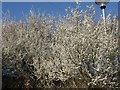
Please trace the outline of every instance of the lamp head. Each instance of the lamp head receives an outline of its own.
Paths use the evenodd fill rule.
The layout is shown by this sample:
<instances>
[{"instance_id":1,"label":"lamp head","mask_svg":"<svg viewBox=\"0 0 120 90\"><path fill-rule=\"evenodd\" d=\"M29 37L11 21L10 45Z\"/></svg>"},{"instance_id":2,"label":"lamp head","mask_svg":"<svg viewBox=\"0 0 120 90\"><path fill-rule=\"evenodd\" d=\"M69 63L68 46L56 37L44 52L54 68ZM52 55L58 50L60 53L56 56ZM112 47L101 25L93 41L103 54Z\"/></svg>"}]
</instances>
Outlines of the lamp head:
<instances>
[{"instance_id":1,"label":"lamp head","mask_svg":"<svg viewBox=\"0 0 120 90\"><path fill-rule=\"evenodd\" d=\"M108 4L110 0L95 0L95 3L101 7L102 7L106 6L107 2Z\"/></svg>"}]
</instances>

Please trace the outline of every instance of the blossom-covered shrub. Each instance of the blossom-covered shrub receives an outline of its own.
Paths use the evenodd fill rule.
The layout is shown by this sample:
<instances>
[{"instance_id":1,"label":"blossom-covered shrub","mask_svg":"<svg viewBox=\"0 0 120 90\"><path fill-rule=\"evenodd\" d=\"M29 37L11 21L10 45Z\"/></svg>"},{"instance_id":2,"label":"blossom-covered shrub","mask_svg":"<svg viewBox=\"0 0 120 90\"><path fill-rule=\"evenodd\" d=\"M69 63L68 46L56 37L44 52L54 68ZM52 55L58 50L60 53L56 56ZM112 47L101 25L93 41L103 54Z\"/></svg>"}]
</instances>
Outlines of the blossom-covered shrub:
<instances>
[{"instance_id":1,"label":"blossom-covered shrub","mask_svg":"<svg viewBox=\"0 0 120 90\"><path fill-rule=\"evenodd\" d=\"M3 68L6 67L13 69L17 73L19 77L23 76L35 79L39 81L38 87L52 87L55 81L59 81L64 82L73 77L75 78L77 77L80 85L75 86L84 88L89 87L108 87L112 88L114 87L118 87L118 69L119 65L118 54L119 56L118 47L118 21L117 17L115 17L108 15L106 19L105 26L102 19L95 21L95 10L93 6L88 6L86 11L80 11L80 7L78 6L75 8L70 9L70 8L66 9L66 14L64 17L57 20L52 17L34 14L36 13L30 10L30 14L28 16L25 21L19 21L19 22L5 18L3 19L2 30L2 38L3 42L2 45L3 49L2 52L2 56ZM54 24L54 29L53 27Z\"/></svg>"}]
</instances>

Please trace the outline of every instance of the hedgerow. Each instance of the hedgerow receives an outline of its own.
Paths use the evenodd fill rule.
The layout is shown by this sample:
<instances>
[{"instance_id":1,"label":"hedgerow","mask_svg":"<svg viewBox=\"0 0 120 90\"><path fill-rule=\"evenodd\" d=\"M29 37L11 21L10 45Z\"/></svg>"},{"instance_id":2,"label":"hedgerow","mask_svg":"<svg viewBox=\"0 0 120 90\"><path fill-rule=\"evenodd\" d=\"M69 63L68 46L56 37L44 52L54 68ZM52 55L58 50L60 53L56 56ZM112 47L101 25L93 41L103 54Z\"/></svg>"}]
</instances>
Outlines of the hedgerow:
<instances>
[{"instance_id":1,"label":"hedgerow","mask_svg":"<svg viewBox=\"0 0 120 90\"><path fill-rule=\"evenodd\" d=\"M76 83L76 87L86 88L87 87L98 87L113 88L118 87L119 82L118 81L118 73L119 63L118 56L119 58L118 43L118 18L115 16L110 16L110 13L106 18L105 26L102 19L95 21L95 16L94 16L96 12L93 6L89 6L86 11L79 10L82 9L78 6L72 9L68 8L66 10L66 15L57 19L53 17L44 16L40 14L36 14L34 11L30 10L30 12L26 19L26 20L15 21L5 17L3 18L2 29L2 67L7 67L14 70L13 72L16 72L18 77L25 76L23 77L39 80L39 84L35 87L51 87L55 85L54 81L59 81L64 82L72 78L78 78L79 85ZM54 23L54 28L52 27Z\"/></svg>"}]
</instances>

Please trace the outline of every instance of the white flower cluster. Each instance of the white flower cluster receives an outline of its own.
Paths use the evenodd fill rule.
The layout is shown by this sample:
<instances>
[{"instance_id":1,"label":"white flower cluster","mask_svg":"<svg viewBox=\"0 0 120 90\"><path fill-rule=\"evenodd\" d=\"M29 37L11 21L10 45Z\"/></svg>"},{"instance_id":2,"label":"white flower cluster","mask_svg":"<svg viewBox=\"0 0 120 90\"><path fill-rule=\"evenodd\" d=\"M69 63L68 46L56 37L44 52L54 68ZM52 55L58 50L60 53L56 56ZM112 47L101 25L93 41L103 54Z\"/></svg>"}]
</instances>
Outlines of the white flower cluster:
<instances>
[{"instance_id":1,"label":"white flower cluster","mask_svg":"<svg viewBox=\"0 0 120 90\"><path fill-rule=\"evenodd\" d=\"M57 80L65 81L70 78L72 77L76 77L77 76L86 82L87 87L97 85L101 87L113 87L117 86L117 76L119 64L118 57L119 54L118 49L118 20L116 17L110 18L112 16L108 15L106 19L106 26L103 25L103 20L95 21L98 23L95 23L93 19L94 19L95 9L91 6L85 11L79 11L80 7L76 7L76 8L71 10L70 8L66 9L67 15L63 18L59 20L55 21L52 19L54 18L49 18L45 16L40 15L36 15L33 11L30 11L30 14L25 21L15 22L17 21L12 21L8 19L4 19L2 24L3 48L2 54L3 60L3 66L7 65L8 66L14 68L20 76L22 75L28 77L33 77L33 76L40 80L44 80L48 82L56 79ZM51 30L53 23L54 23L54 31ZM105 30L106 28L106 32L105 34ZM79 81L82 83L84 82Z\"/></svg>"}]
</instances>

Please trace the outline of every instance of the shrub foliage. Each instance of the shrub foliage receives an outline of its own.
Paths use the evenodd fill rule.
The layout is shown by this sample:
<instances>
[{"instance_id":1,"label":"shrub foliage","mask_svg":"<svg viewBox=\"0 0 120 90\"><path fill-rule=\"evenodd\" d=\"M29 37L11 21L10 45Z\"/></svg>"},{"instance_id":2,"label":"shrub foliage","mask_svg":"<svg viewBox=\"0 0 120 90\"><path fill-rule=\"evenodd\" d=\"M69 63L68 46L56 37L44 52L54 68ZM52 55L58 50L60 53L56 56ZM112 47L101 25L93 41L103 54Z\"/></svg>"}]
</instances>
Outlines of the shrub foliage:
<instances>
[{"instance_id":1,"label":"shrub foliage","mask_svg":"<svg viewBox=\"0 0 120 90\"><path fill-rule=\"evenodd\" d=\"M110 16L110 13L106 18L105 26L102 19L98 21L95 20L95 10L93 6L89 6L86 11L80 11L80 7L78 6L72 9L68 8L66 10L66 15L63 17L59 17L59 19L55 19L54 17L44 16L40 14L38 15L33 11L31 9L29 14L25 20L16 21L8 18L4 17L2 27L2 41L3 39L2 48L3 46L2 55L2 61L3 63L2 68L7 67L14 70L20 78L22 76L32 78L37 80L43 84L38 84L37 87L52 87L55 81L59 81L64 82L72 78L77 78L77 82L80 84L76 84L76 87L86 88L87 87L110 87L108 88L118 87L119 82L118 81L118 73L119 63L118 56L119 58L118 45L118 20L116 16Z\"/></svg>"}]
</instances>

